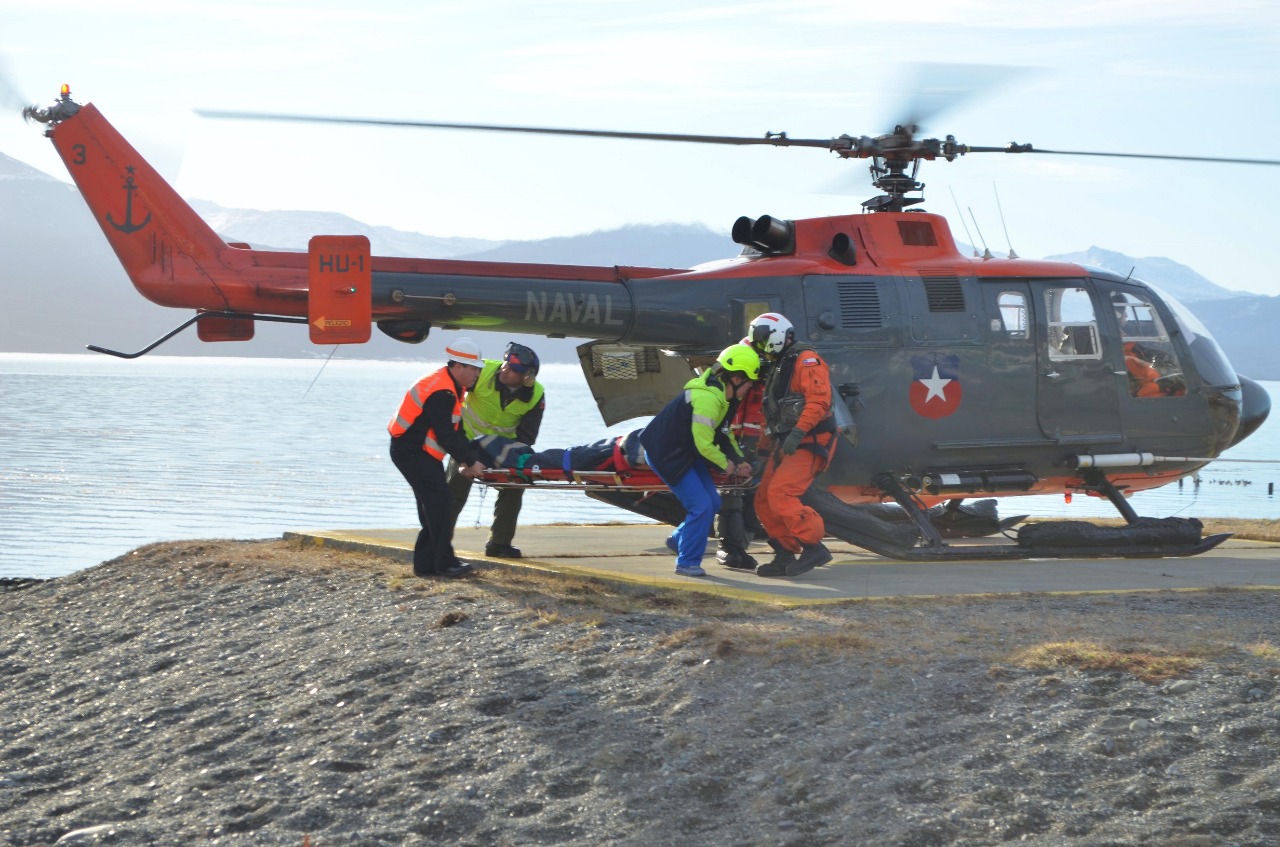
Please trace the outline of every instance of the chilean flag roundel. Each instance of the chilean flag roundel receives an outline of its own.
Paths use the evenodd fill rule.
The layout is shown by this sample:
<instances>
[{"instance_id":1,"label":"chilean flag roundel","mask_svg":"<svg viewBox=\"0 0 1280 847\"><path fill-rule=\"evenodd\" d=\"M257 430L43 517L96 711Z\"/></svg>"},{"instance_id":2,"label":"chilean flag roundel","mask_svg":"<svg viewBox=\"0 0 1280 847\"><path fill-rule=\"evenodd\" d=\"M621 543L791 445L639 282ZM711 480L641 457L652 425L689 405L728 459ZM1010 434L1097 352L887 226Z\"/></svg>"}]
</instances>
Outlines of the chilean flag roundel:
<instances>
[{"instance_id":1,"label":"chilean flag roundel","mask_svg":"<svg viewBox=\"0 0 1280 847\"><path fill-rule=\"evenodd\" d=\"M959 407L963 394L959 377L959 356L931 354L912 357L913 379L909 391L909 401L913 410L921 416L935 419L952 415Z\"/></svg>"}]
</instances>

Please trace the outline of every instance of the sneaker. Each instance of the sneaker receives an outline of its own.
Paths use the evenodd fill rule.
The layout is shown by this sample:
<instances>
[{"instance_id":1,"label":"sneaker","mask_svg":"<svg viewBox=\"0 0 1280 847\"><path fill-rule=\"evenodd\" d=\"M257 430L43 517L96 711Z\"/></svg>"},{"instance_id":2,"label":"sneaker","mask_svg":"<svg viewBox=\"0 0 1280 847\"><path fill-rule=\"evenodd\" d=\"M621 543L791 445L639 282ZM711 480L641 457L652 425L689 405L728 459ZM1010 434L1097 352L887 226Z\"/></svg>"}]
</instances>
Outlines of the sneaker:
<instances>
[{"instance_id":1,"label":"sneaker","mask_svg":"<svg viewBox=\"0 0 1280 847\"><path fill-rule=\"evenodd\" d=\"M675 536L672 535L667 537L665 543L667 548L672 552L678 554L678 542Z\"/></svg>"},{"instance_id":2,"label":"sneaker","mask_svg":"<svg viewBox=\"0 0 1280 847\"><path fill-rule=\"evenodd\" d=\"M754 557L737 547L722 546L717 552L716 557L719 564L732 569L755 570L758 564Z\"/></svg>"},{"instance_id":3,"label":"sneaker","mask_svg":"<svg viewBox=\"0 0 1280 847\"><path fill-rule=\"evenodd\" d=\"M816 544L804 546L801 554L794 562L785 567L786 575L790 577L798 576L832 560L832 555L826 546L820 542Z\"/></svg>"},{"instance_id":4,"label":"sneaker","mask_svg":"<svg viewBox=\"0 0 1280 847\"><path fill-rule=\"evenodd\" d=\"M674 572L678 575L693 577L701 577L706 576L706 572L700 565L682 566L677 565Z\"/></svg>"},{"instance_id":5,"label":"sneaker","mask_svg":"<svg viewBox=\"0 0 1280 847\"><path fill-rule=\"evenodd\" d=\"M488 543L485 548L485 555L490 557L499 558L522 558L522 553L520 549L507 544L500 544Z\"/></svg>"}]
</instances>

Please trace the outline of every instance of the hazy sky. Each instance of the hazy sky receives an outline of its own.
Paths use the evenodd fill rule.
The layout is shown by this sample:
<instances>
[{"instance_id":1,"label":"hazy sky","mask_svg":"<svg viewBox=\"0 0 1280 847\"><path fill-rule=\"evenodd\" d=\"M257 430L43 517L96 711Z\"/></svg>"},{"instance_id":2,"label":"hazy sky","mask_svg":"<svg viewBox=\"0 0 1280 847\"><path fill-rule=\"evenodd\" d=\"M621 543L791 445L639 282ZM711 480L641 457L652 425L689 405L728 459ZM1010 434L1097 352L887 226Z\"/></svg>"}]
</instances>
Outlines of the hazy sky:
<instances>
[{"instance_id":1,"label":"hazy sky","mask_svg":"<svg viewBox=\"0 0 1280 847\"><path fill-rule=\"evenodd\" d=\"M925 134L983 146L1027 141L1043 148L1280 159L1280 7L1271 0L1116 0L1048 3L1023 0L923 0L880 7L848 0L796 0L718 4L685 0L549 2L280 2L0 0L0 48L13 90L24 100L48 105L65 81L78 101L93 101L184 194L232 207L340 211L366 222L432 234L516 239L566 235L639 222L702 222L725 232L739 214L798 218L851 213L871 194L865 161L845 161L826 151L492 135L454 131L237 123L196 118L192 109L208 108L642 131L760 136L769 131L810 138L883 133L905 116L921 79L938 92L986 87L925 122ZM1230 288L1280 295L1280 168L1087 158L987 154L922 165L927 209L947 215L959 240L981 240L1002 256L1011 245L1027 258L1100 246L1139 257L1167 256ZM0 151L66 180L38 126L23 124L12 102L0 117Z\"/></svg>"}]
</instances>

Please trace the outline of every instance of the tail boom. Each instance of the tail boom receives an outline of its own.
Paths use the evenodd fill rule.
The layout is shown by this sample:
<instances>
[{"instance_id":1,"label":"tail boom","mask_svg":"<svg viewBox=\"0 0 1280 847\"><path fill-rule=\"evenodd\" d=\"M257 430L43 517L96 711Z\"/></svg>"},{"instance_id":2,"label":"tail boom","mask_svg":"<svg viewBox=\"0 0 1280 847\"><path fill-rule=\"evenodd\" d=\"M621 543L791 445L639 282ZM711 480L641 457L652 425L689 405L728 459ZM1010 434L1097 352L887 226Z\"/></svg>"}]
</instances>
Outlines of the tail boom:
<instances>
[{"instance_id":1,"label":"tail boom","mask_svg":"<svg viewBox=\"0 0 1280 847\"><path fill-rule=\"evenodd\" d=\"M222 240L90 102L57 117L46 131L132 283L144 297L162 306L256 316L306 317L313 279L308 252L258 250ZM631 280L672 276L672 286L684 286L679 269L600 267L384 257L369 257L372 282L370 317L373 321L413 320L436 326L614 340L623 338L634 328L636 305ZM210 332L207 340L234 340L252 335Z\"/></svg>"}]
</instances>

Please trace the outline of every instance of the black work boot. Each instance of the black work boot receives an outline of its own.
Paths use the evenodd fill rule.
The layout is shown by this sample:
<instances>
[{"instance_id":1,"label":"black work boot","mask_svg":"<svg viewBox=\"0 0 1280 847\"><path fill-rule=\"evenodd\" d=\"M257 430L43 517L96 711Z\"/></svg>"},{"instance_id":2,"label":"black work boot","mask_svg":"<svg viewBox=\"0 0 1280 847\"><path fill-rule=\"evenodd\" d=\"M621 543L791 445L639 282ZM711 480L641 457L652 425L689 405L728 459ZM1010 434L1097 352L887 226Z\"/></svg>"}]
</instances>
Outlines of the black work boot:
<instances>
[{"instance_id":1,"label":"black work boot","mask_svg":"<svg viewBox=\"0 0 1280 847\"><path fill-rule=\"evenodd\" d=\"M796 560L796 555L771 539L768 544L776 551L774 558L769 562L761 565L755 569L756 575L764 577L781 577L788 576L790 568L794 567Z\"/></svg>"},{"instance_id":2,"label":"black work boot","mask_svg":"<svg viewBox=\"0 0 1280 847\"><path fill-rule=\"evenodd\" d=\"M487 543L485 549L485 555L490 557L499 558L522 558L522 554L520 549L508 544Z\"/></svg>"},{"instance_id":3,"label":"black work boot","mask_svg":"<svg viewBox=\"0 0 1280 847\"><path fill-rule=\"evenodd\" d=\"M786 566L785 570L786 576L791 577L797 576L807 572L818 566L825 564L832 560L832 555L823 543L819 542L813 545L804 545L800 556L792 563Z\"/></svg>"},{"instance_id":4,"label":"black work boot","mask_svg":"<svg viewBox=\"0 0 1280 847\"><path fill-rule=\"evenodd\" d=\"M755 570L758 564L754 557L741 548L730 545L722 544L717 551L716 558L718 563L732 569Z\"/></svg>"}]
</instances>

